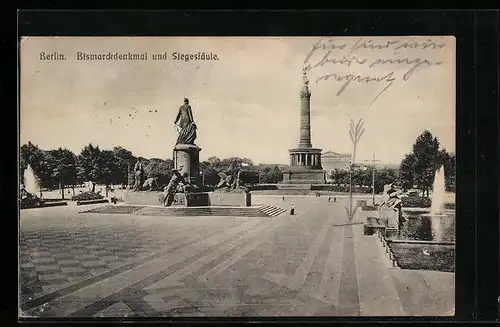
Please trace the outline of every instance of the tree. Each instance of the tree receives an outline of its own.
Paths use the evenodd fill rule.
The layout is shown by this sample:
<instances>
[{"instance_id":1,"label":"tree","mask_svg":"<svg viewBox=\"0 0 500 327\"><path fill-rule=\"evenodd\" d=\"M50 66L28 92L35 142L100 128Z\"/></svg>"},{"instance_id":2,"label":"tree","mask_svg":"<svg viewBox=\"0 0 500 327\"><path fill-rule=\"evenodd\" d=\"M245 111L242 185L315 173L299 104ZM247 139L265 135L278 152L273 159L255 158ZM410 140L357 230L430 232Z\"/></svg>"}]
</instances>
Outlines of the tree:
<instances>
[{"instance_id":1,"label":"tree","mask_svg":"<svg viewBox=\"0 0 500 327\"><path fill-rule=\"evenodd\" d=\"M115 165L116 163L116 170L113 183L118 184L124 184L128 183L129 173L129 167L133 166L137 159L133 156L132 152L122 147L118 146L113 148L113 153L116 160Z\"/></svg>"},{"instance_id":2,"label":"tree","mask_svg":"<svg viewBox=\"0 0 500 327\"><path fill-rule=\"evenodd\" d=\"M349 184L349 171L341 169L336 169L331 172L330 176L332 180L332 183L337 185L339 186L342 184L346 185Z\"/></svg>"},{"instance_id":3,"label":"tree","mask_svg":"<svg viewBox=\"0 0 500 327\"><path fill-rule=\"evenodd\" d=\"M167 184L172 176L173 162L171 159L165 160L157 158L152 158L144 167L144 171L147 178L152 178L157 177L157 184L162 185Z\"/></svg>"},{"instance_id":4,"label":"tree","mask_svg":"<svg viewBox=\"0 0 500 327\"><path fill-rule=\"evenodd\" d=\"M403 188L405 190L412 189L414 184L415 184L414 176L415 172L414 173L415 167L414 169L415 163L415 158L413 154L407 154L402 161L400 167L398 176L398 180L400 184Z\"/></svg>"},{"instance_id":5,"label":"tree","mask_svg":"<svg viewBox=\"0 0 500 327\"><path fill-rule=\"evenodd\" d=\"M454 155L452 156L444 150L439 150L439 141L427 129L423 133L418 136L414 144L412 153L405 156L401 163L398 179L404 189L413 188L415 184L422 192L422 196L428 196L433 183L436 170L442 165L444 165L448 189L453 187L455 176Z\"/></svg>"},{"instance_id":6,"label":"tree","mask_svg":"<svg viewBox=\"0 0 500 327\"><path fill-rule=\"evenodd\" d=\"M359 167L355 169L353 169L352 176L352 181L354 185L369 186L373 185L372 184L372 168L368 169L367 167Z\"/></svg>"},{"instance_id":7,"label":"tree","mask_svg":"<svg viewBox=\"0 0 500 327\"><path fill-rule=\"evenodd\" d=\"M224 159L221 161L221 165L224 170L235 171L236 171L242 168L243 164L243 159L236 157L231 157L229 158Z\"/></svg>"},{"instance_id":8,"label":"tree","mask_svg":"<svg viewBox=\"0 0 500 327\"><path fill-rule=\"evenodd\" d=\"M92 192L95 192L95 185L99 180L101 176L99 169L99 163L98 161L101 155L101 151L98 146L94 146L90 144L84 147L77 159L77 174L79 182L89 181L93 182Z\"/></svg>"},{"instance_id":9,"label":"tree","mask_svg":"<svg viewBox=\"0 0 500 327\"><path fill-rule=\"evenodd\" d=\"M380 169L376 170L375 177L375 193L381 193L383 190L384 185L385 185L396 182L398 178L398 173L395 169L383 168L384 169Z\"/></svg>"},{"instance_id":10,"label":"tree","mask_svg":"<svg viewBox=\"0 0 500 327\"><path fill-rule=\"evenodd\" d=\"M435 173L439 165L441 157L439 149L439 141L429 131L425 130L422 134L418 136L413 146L414 166L414 174L415 182L419 188L429 196L429 190L432 186Z\"/></svg>"},{"instance_id":11,"label":"tree","mask_svg":"<svg viewBox=\"0 0 500 327\"><path fill-rule=\"evenodd\" d=\"M30 165L35 175L38 180L40 187L52 187L54 181L52 175L53 157L47 152L42 150L37 146L28 141L28 144L23 145L20 150L21 158L20 166L21 180L24 184L24 172L28 165Z\"/></svg>"},{"instance_id":12,"label":"tree","mask_svg":"<svg viewBox=\"0 0 500 327\"><path fill-rule=\"evenodd\" d=\"M111 183L117 183L122 180L122 175L119 169L118 165L118 161L114 154L113 150L102 150L97 158L96 165L97 163L97 175L96 173L97 180L96 180L99 184L103 184L106 186L106 190Z\"/></svg>"},{"instance_id":13,"label":"tree","mask_svg":"<svg viewBox=\"0 0 500 327\"><path fill-rule=\"evenodd\" d=\"M62 198L64 201L64 193L65 185L74 185L77 179L76 156L72 151L67 149L59 148L60 149L52 150L48 151L48 152L52 158L50 161L51 174L53 178L57 181L61 190Z\"/></svg>"},{"instance_id":14,"label":"tree","mask_svg":"<svg viewBox=\"0 0 500 327\"><path fill-rule=\"evenodd\" d=\"M247 158L243 158L241 159L242 165L244 165L245 166L247 170L255 170L254 164L253 163L251 159Z\"/></svg>"},{"instance_id":15,"label":"tree","mask_svg":"<svg viewBox=\"0 0 500 327\"><path fill-rule=\"evenodd\" d=\"M275 166L264 166L262 170L261 169L259 173L259 177L260 183L267 183L272 184L279 183L283 178L283 174L281 170L278 165L273 165Z\"/></svg>"},{"instance_id":16,"label":"tree","mask_svg":"<svg viewBox=\"0 0 500 327\"><path fill-rule=\"evenodd\" d=\"M440 152L441 160L440 165L444 166L446 190L455 192L456 187L456 157L454 153L449 153L444 149Z\"/></svg>"},{"instance_id":17,"label":"tree","mask_svg":"<svg viewBox=\"0 0 500 327\"><path fill-rule=\"evenodd\" d=\"M250 159L246 158L233 157L222 159L213 156L204 161L200 163L200 171L202 175L204 184L211 186L219 184L220 178L219 173L224 172L236 172L241 170L248 171L257 171L257 167L255 167L253 163Z\"/></svg>"},{"instance_id":18,"label":"tree","mask_svg":"<svg viewBox=\"0 0 500 327\"><path fill-rule=\"evenodd\" d=\"M20 153L20 163L21 177L23 176L24 172L24 171L27 167L29 164L34 170L34 163L38 162L42 154L42 150L40 150L38 146L35 145L30 142L27 143L29 144L25 144L21 146Z\"/></svg>"},{"instance_id":19,"label":"tree","mask_svg":"<svg viewBox=\"0 0 500 327\"><path fill-rule=\"evenodd\" d=\"M218 164L220 164L220 159L219 161L217 157L216 159L218 160L210 160L211 158L208 160L200 163L200 171L202 175L203 184L209 186L214 186L218 184L220 180L219 171L214 167ZM211 157L213 158L215 159L215 157Z\"/></svg>"},{"instance_id":20,"label":"tree","mask_svg":"<svg viewBox=\"0 0 500 327\"><path fill-rule=\"evenodd\" d=\"M221 168L221 159L217 158L219 157L211 156L213 157L208 158L206 162L208 163L208 167L210 167L216 170L222 169Z\"/></svg>"}]
</instances>

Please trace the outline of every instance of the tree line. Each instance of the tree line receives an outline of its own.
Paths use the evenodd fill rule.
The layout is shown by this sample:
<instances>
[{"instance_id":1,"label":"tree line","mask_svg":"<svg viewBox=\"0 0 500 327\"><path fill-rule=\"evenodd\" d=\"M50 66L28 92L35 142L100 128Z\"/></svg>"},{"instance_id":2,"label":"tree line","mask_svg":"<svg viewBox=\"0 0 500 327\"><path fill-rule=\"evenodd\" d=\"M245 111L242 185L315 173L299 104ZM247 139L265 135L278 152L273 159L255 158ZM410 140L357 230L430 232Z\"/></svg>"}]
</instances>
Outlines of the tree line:
<instances>
[{"instance_id":1,"label":"tree line","mask_svg":"<svg viewBox=\"0 0 500 327\"><path fill-rule=\"evenodd\" d=\"M102 149L91 144L84 147L78 155L68 149L62 148L50 150L43 150L30 142L21 146L20 153L21 184L23 180L24 170L30 164L42 188L63 188L67 186L80 185L88 181L103 185L129 185L134 182L129 173L138 159L142 161L146 177L156 177L159 185L166 185L171 178L174 160L168 159L135 157L131 151L119 146L110 149ZM399 169L379 168L375 169L375 193L381 193L385 184L396 182L406 190L416 188L421 190L428 195L429 191L432 187L435 171L444 164L446 189L450 191L455 191L455 154L440 148L440 142L427 130L417 137L411 152L405 156L400 165ZM240 169L259 173L259 184L273 184L281 182L284 167L276 164L254 164L251 159L235 157L225 158L211 157L204 161L200 162L200 172L205 186L215 186L220 182L220 172L228 173ZM353 168L353 185L372 186L373 171L368 167L358 167ZM345 170L334 170L328 174L334 185L349 185L349 172Z\"/></svg>"},{"instance_id":2,"label":"tree line","mask_svg":"<svg viewBox=\"0 0 500 327\"><path fill-rule=\"evenodd\" d=\"M21 183L24 183L24 172L29 164L32 168L41 187L47 189L64 188L68 186L80 185L89 181L95 184L108 185L129 185L133 183L133 175L132 170L136 161L140 159L143 165L146 178L156 177L159 185L166 185L172 176L173 160L169 159L135 157L131 151L119 146L110 150L89 144L83 148L79 154L75 154L70 149L61 148L50 150L44 150L29 142L20 148L20 157ZM217 157L211 157L204 161L200 162L200 170L205 186L215 186L220 182L220 172L229 172L242 169L259 173L259 183L277 183L282 180L282 173L279 165L267 165L263 164L255 165L250 159L234 157L221 159Z\"/></svg>"},{"instance_id":3,"label":"tree line","mask_svg":"<svg viewBox=\"0 0 500 327\"><path fill-rule=\"evenodd\" d=\"M440 149L440 143L436 137L429 131L425 130L416 139L412 147L412 152L408 153L403 159L398 169L378 168L375 171L375 193L382 193L384 185L391 183L399 184L404 190L415 189L421 190L423 196L428 196L433 184L435 175L440 166L444 166L445 178L445 185L447 191L455 192L456 186L456 161L455 154L447 152L446 149ZM352 185L367 186L373 185L373 170L367 167L354 166L353 170L352 179ZM338 169L330 172L329 176L334 185L349 185L349 171Z\"/></svg>"},{"instance_id":4,"label":"tree line","mask_svg":"<svg viewBox=\"0 0 500 327\"><path fill-rule=\"evenodd\" d=\"M373 184L373 174L375 174L375 193L382 193L384 185L395 182L398 176L398 170L390 168L375 168L375 172L372 167L361 167L357 166L353 168L352 179L352 186L360 186L369 187L369 191L371 192L371 188ZM332 184L339 186L349 186L349 171L344 169L337 169L330 172L329 177Z\"/></svg>"}]
</instances>

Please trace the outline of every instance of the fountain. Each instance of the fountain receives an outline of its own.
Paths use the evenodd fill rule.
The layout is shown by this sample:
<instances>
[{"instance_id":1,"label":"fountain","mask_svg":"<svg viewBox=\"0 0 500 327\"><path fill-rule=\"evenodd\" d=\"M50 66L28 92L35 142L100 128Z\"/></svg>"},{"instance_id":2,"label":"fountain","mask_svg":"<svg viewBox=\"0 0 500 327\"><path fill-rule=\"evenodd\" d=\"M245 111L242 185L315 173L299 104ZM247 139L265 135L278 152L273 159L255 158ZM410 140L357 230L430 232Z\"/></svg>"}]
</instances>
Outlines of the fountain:
<instances>
[{"instance_id":1,"label":"fountain","mask_svg":"<svg viewBox=\"0 0 500 327\"><path fill-rule=\"evenodd\" d=\"M24 179L24 185L27 192L33 194L37 194L40 189L38 181L35 175L33 170L30 165L28 165L25 170L23 175Z\"/></svg>"},{"instance_id":2,"label":"fountain","mask_svg":"<svg viewBox=\"0 0 500 327\"><path fill-rule=\"evenodd\" d=\"M443 238L443 228L441 218L450 216L444 213L445 205L445 201L444 197L445 193L445 180L444 167L442 166L436 171L433 184L433 189L431 197L431 208L429 213L421 216L426 217L431 220L432 232L433 240L436 242L441 242Z\"/></svg>"},{"instance_id":3,"label":"fountain","mask_svg":"<svg viewBox=\"0 0 500 327\"><path fill-rule=\"evenodd\" d=\"M44 200L37 196L36 193L40 190L39 183L35 175L33 170L29 164L25 170L23 175L24 183L20 193L20 206L23 210L23 208L28 208L39 207L44 205Z\"/></svg>"},{"instance_id":4,"label":"fountain","mask_svg":"<svg viewBox=\"0 0 500 327\"><path fill-rule=\"evenodd\" d=\"M436 171L433 185L433 189L431 199L431 207L430 216L442 216L444 211L444 207L445 181L444 167L442 166Z\"/></svg>"},{"instance_id":5,"label":"fountain","mask_svg":"<svg viewBox=\"0 0 500 327\"><path fill-rule=\"evenodd\" d=\"M403 208L404 221L401 225L397 235L385 235L383 239L392 253L397 262L398 266L403 269L419 269L445 271L452 272L455 268L455 213L453 209L448 209L445 205L446 200L445 195L445 176L444 167L442 166L435 172L431 199L431 204L430 208Z\"/></svg>"}]
</instances>

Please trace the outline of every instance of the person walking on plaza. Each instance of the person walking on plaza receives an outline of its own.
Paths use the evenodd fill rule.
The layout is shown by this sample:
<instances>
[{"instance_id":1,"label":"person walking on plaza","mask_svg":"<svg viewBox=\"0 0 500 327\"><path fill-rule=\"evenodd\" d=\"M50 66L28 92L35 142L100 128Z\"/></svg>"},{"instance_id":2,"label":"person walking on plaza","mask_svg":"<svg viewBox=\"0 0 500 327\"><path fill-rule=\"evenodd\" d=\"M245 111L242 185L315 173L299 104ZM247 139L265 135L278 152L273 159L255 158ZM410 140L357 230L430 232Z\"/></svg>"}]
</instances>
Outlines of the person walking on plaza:
<instances>
[{"instance_id":1,"label":"person walking on plaza","mask_svg":"<svg viewBox=\"0 0 500 327\"><path fill-rule=\"evenodd\" d=\"M293 203L291 204L290 215L295 215L295 204Z\"/></svg>"}]
</instances>

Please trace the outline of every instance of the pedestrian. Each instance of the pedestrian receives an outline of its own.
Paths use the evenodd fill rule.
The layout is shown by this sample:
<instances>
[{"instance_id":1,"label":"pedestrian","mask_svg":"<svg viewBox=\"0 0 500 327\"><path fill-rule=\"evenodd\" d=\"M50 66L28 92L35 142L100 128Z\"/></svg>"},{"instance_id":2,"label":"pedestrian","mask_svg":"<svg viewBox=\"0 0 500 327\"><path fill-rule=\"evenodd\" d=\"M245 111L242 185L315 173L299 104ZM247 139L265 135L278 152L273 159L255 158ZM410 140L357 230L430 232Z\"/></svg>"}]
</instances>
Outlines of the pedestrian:
<instances>
[{"instance_id":1,"label":"pedestrian","mask_svg":"<svg viewBox=\"0 0 500 327\"><path fill-rule=\"evenodd\" d=\"M285 201L285 197L283 195L282 200L283 201Z\"/></svg>"},{"instance_id":2,"label":"pedestrian","mask_svg":"<svg viewBox=\"0 0 500 327\"><path fill-rule=\"evenodd\" d=\"M290 215L295 215L295 205L296 204L292 203L290 211Z\"/></svg>"},{"instance_id":3,"label":"pedestrian","mask_svg":"<svg viewBox=\"0 0 500 327\"><path fill-rule=\"evenodd\" d=\"M336 196L335 198L334 196L334 202L338 201L337 200Z\"/></svg>"},{"instance_id":4,"label":"pedestrian","mask_svg":"<svg viewBox=\"0 0 500 327\"><path fill-rule=\"evenodd\" d=\"M331 202L331 197L329 197L328 200L328 202Z\"/></svg>"}]
</instances>

